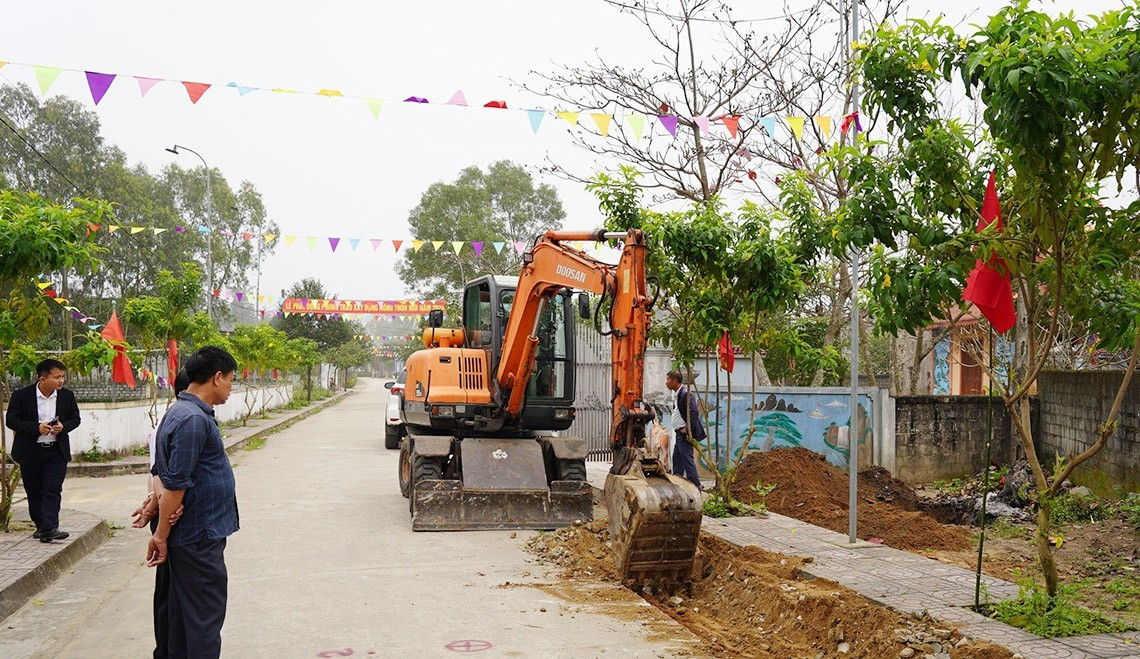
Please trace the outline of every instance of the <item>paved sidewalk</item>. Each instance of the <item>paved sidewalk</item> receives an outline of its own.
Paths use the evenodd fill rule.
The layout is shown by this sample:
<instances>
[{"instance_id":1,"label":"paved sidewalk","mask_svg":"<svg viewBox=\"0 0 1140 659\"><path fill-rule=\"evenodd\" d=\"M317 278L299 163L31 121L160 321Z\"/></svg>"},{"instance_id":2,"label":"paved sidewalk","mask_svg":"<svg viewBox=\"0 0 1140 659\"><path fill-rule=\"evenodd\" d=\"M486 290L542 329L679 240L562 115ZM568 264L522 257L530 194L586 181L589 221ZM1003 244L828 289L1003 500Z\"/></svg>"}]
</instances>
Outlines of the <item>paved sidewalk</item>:
<instances>
[{"instance_id":1,"label":"paved sidewalk","mask_svg":"<svg viewBox=\"0 0 1140 659\"><path fill-rule=\"evenodd\" d=\"M772 552L814 558L800 570L808 577L828 579L857 592L871 601L905 613L925 612L932 617L958 627L964 635L1001 645L1027 658L1090 659L1140 657L1140 632L1047 639L991 619L965 608L973 605L975 573L908 552L862 541L850 545L848 536L771 512L766 518L704 518L701 529L737 546L754 545ZM992 600L1015 597L1019 592L1015 584L983 575L983 581ZM588 479L595 488L603 488L609 464L589 463L587 467Z\"/></svg>"},{"instance_id":2,"label":"paved sidewalk","mask_svg":"<svg viewBox=\"0 0 1140 659\"><path fill-rule=\"evenodd\" d=\"M32 537L31 531L0 533L0 621L12 614L77 562L111 537L112 531L105 521L93 515L63 508L60 513L60 529L70 532L70 537L62 541L43 543ZM251 421L249 426L223 429L223 438L228 453L233 453L251 442L283 429L342 400L351 394L349 390L301 409L277 415L269 419ZM86 476L106 476L146 472L149 467L147 457L130 456L122 459L104 463L70 463L67 479ZM31 526L25 505L14 511L13 525ZM17 498L13 504L22 504L23 498ZM67 501L66 483L63 502Z\"/></svg>"}]
</instances>

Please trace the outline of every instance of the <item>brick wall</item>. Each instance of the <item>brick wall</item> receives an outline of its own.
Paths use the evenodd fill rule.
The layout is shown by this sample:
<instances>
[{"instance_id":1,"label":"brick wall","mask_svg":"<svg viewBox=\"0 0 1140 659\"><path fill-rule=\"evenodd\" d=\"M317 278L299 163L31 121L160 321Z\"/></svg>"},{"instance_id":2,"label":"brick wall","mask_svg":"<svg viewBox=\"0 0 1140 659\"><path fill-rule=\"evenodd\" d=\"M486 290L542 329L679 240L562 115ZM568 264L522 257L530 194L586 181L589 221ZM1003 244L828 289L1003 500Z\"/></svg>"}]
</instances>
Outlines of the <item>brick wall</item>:
<instances>
[{"instance_id":1,"label":"brick wall","mask_svg":"<svg viewBox=\"0 0 1140 659\"><path fill-rule=\"evenodd\" d=\"M987 398L983 396L902 396L895 398L895 462L894 475L908 482L927 482L965 476L982 468L986 441ZM1008 463L1014 446L1008 414L1000 399L992 400L993 420L993 442L991 446L991 462Z\"/></svg>"},{"instance_id":2,"label":"brick wall","mask_svg":"<svg viewBox=\"0 0 1140 659\"><path fill-rule=\"evenodd\" d=\"M124 384L110 382L90 381L74 379L69 379L64 386L75 394L78 403L93 402L104 402L148 399L150 395L146 386L141 385L133 389ZM10 383L11 391L28 386L32 383L13 379Z\"/></svg>"},{"instance_id":3,"label":"brick wall","mask_svg":"<svg viewBox=\"0 0 1140 659\"><path fill-rule=\"evenodd\" d=\"M1123 376L1120 371L1091 371L1087 372L1047 371L1041 374L1038 385L1042 421L1038 444L1042 460L1050 463L1055 455L1075 456L1095 442L1100 424L1107 418ZM1140 491L1140 379L1134 378L1124 399L1118 418L1118 427L1099 454L1074 472L1073 480L1108 495L1117 484L1131 491Z\"/></svg>"}]
</instances>

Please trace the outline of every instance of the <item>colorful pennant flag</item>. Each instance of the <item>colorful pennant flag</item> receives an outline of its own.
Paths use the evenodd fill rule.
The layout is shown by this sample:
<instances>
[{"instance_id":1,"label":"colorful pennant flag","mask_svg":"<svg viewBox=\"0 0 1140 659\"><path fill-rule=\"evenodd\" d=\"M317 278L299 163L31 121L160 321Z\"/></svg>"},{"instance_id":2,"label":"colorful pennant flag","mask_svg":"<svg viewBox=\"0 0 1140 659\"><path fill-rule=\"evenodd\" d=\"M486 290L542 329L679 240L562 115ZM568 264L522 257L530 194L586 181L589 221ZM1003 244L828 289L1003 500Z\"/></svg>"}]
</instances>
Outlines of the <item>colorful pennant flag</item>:
<instances>
[{"instance_id":1,"label":"colorful pennant flag","mask_svg":"<svg viewBox=\"0 0 1140 659\"><path fill-rule=\"evenodd\" d=\"M678 123L678 117L669 115L660 115L657 117L660 124L668 131L670 135L675 137Z\"/></svg>"},{"instance_id":2,"label":"colorful pennant flag","mask_svg":"<svg viewBox=\"0 0 1140 659\"><path fill-rule=\"evenodd\" d=\"M335 252L340 241L340 237L329 237L328 240L332 252L336 253Z\"/></svg>"},{"instance_id":3,"label":"colorful pennant flag","mask_svg":"<svg viewBox=\"0 0 1140 659\"><path fill-rule=\"evenodd\" d=\"M978 259L975 267L967 277L967 283L962 295L963 300L973 303L990 322L998 333L1003 334L1016 324L1016 310L1013 297L1010 270L1004 259L995 254L985 263ZM980 216L976 229L979 233L983 231L992 223L996 223L996 232L1000 234L1003 230L999 199L996 190L994 173L991 171L987 185Z\"/></svg>"},{"instance_id":4,"label":"colorful pennant flag","mask_svg":"<svg viewBox=\"0 0 1140 659\"><path fill-rule=\"evenodd\" d=\"M46 96L48 91L62 72L61 68L41 66L32 66L40 88L42 96Z\"/></svg>"},{"instance_id":5,"label":"colorful pennant flag","mask_svg":"<svg viewBox=\"0 0 1140 659\"><path fill-rule=\"evenodd\" d=\"M536 135L542 121L546 114L544 110L527 109L529 110L525 110L528 116L532 130Z\"/></svg>"},{"instance_id":6,"label":"colorful pennant flag","mask_svg":"<svg viewBox=\"0 0 1140 659\"><path fill-rule=\"evenodd\" d=\"M735 138L737 134L739 125L740 116L722 116L720 119L729 132L731 137Z\"/></svg>"},{"instance_id":7,"label":"colorful pennant flag","mask_svg":"<svg viewBox=\"0 0 1140 659\"><path fill-rule=\"evenodd\" d=\"M196 104L202 95L212 86L208 83L181 81L186 90L192 104Z\"/></svg>"},{"instance_id":8,"label":"colorful pennant flag","mask_svg":"<svg viewBox=\"0 0 1140 659\"><path fill-rule=\"evenodd\" d=\"M444 243L445 241L439 240L441 241L431 241L434 249L437 252L439 252L441 247Z\"/></svg>"},{"instance_id":9,"label":"colorful pennant flag","mask_svg":"<svg viewBox=\"0 0 1140 659\"><path fill-rule=\"evenodd\" d=\"M759 118L759 123L770 139L775 139L775 130L776 120L774 116L763 116Z\"/></svg>"},{"instance_id":10,"label":"colorful pennant flag","mask_svg":"<svg viewBox=\"0 0 1140 659\"><path fill-rule=\"evenodd\" d=\"M97 106L104 96L115 78L115 74L107 74L87 71L85 72L89 88L95 105Z\"/></svg>"},{"instance_id":11,"label":"colorful pennant flag","mask_svg":"<svg viewBox=\"0 0 1140 659\"><path fill-rule=\"evenodd\" d=\"M461 90L457 90L455 93L447 103L449 105L463 106L467 106L467 102L463 93Z\"/></svg>"},{"instance_id":12,"label":"colorful pennant flag","mask_svg":"<svg viewBox=\"0 0 1140 659\"><path fill-rule=\"evenodd\" d=\"M558 117L566 121L572 125L577 125L579 114L578 112L561 111L557 113Z\"/></svg>"},{"instance_id":13,"label":"colorful pennant flag","mask_svg":"<svg viewBox=\"0 0 1140 659\"><path fill-rule=\"evenodd\" d=\"M634 142L639 142L642 137L645 125L646 116L641 114L631 114L626 117L626 122L629 126L633 134Z\"/></svg>"},{"instance_id":14,"label":"colorful pennant flag","mask_svg":"<svg viewBox=\"0 0 1140 659\"><path fill-rule=\"evenodd\" d=\"M704 116L691 117L693 121L698 127L702 136L707 136L709 132L710 126L709 118Z\"/></svg>"},{"instance_id":15,"label":"colorful pennant flag","mask_svg":"<svg viewBox=\"0 0 1140 659\"><path fill-rule=\"evenodd\" d=\"M378 119L380 113L383 105L383 100L379 98L371 98L365 97L363 100L375 119Z\"/></svg>"},{"instance_id":16,"label":"colorful pennant flag","mask_svg":"<svg viewBox=\"0 0 1140 659\"><path fill-rule=\"evenodd\" d=\"M451 245L456 255L460 254L462 248L465 242L462 241L451 241Z\"/></svg>"},{"instance_id":17,"label":"colorful pennant flag","mask_svg":"<svg viewBox=\"0 0 1140 659\"><path fill-rule=\"evenodd\" d=\"M786 121L797 141L802 140L805 117L790 116L786 117Z\"/></svg>"},{"instance_id":18,"label":"colorful pennant flag","mask_svg":"<svg viewBox=\"0 0 1140 659\"><path fill-rule=\"evenodd\" d=\"M162 81L160 79L138 76L134 76L139 86L141 96L145 97L150 90L158 83Z\"/></svg>"},{"instance_id":19,"label":"colorful pennant flag","mask_svg":"<svg viewBox=\"0 0 1140 659\"><path fill-rule=\"evenodd\" d=\"M611 115L602 113L592 113L590 116L594 121L603 137L607 137L612 118Z\"/></svg>"}]
</instances>

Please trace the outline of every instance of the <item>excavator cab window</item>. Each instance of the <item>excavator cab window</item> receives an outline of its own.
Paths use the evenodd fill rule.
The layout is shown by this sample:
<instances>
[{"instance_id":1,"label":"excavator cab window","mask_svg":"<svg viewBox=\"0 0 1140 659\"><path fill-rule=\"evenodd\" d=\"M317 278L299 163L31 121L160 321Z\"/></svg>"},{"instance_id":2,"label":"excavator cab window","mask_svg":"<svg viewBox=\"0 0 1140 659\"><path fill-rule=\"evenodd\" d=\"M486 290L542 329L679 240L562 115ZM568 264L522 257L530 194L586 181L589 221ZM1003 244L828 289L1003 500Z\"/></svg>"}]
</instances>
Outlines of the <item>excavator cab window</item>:
<instances>
[{"instance_id":1,"label":"excavator cab window","mask_svg":"<svg viewBox=\"0 0 1140 659\"><path fill-rule=\"evenodd\" d=\"M536 357L535 368L527 387L528 401L538 398L563 399L570 397L567 388L567 371L569 367L567 313L568 295L558 294L545 305L539 321L536 335L540 339ZM503 290L500 297L500 312L504 322L500 325L505 328L505 319L509 316L515 295L514 290Z\"/></svg>"},{"instance_id":2,"label":"excavator cab window","mask_svg":"<svg viewBox=\"0 0 1140 659\"><path fill-rule=\"evenodd\" d=\"M463 319L469 348L486 348L491 346L494 338L492 330L492 309L490 288L486 282L477 285L468 287L465 293L463 312Z\"/></svg>"}]
</instances>

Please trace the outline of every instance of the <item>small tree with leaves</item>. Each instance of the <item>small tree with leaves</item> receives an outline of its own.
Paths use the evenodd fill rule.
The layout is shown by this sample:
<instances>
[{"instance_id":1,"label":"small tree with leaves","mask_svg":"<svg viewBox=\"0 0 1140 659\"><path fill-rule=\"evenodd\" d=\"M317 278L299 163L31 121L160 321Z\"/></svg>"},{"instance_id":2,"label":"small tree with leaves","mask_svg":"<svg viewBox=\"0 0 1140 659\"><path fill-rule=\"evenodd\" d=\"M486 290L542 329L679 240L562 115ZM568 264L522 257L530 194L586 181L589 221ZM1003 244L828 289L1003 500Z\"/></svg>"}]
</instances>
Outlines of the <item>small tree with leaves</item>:
<instances>
[{"instance_id":1,"label":"small tree with leaves","mask_svg":"<svg viewBox=\"0 0 1140 659\"><path fill-rule=\"evenodd\" d=\"M1027 2L1017 2L1000 10L973 35L960 35L940 22L912 21L896 28L880 27L861 53L860 64L868 90L867 103L885 115L903 151L929 164L912 197L939 211L919 217L900 198L899 187L880 177L881 164L850 153L868 192L856 195L865 204L851 207L851 220L832 233L848 244L870 245L869 234L876 234L883 246L873 257L869 288L879 328L912 330L958 311L965 275L974 264L973 245L982 260L996 254L1008 264L1018 305L1013 367L1007 380L990 369L990 381L1010 413L1015 433L1031 467L1038 490L1035 540L1048 594L1055 597L1059 580L1052 553L1050 512L1061 485L1077 468L1102 451L1117 427L1121 405L1140 356L1140 202L1123 205L1112 200L1140 156L1140 107L1133 100L1140 78L1135 6L1078 21L1071 15L1055 17L1029 10ZM1099 339L1099 345L1109 350L1130 349L1130 358L1115 399L1091 446L1077 455L1058 458L1050 472L1038 454L1030 421L1030 394L1056 343L1065 317ZM979 159L955 122L939 118L939 91L946 85L959 85L982 104L982 127L992 140ZM993 229L974 235L984 169L997 169L1005 221L1003 234ZM966 162L963 153L982 162Z\"/></svg>"},{"instance_id":2,"label":"small tree with leaves","mask_svg":"<svg viewBox=\"0 0 1140 659\"><path fill-rule=\"evenodd\" d=\"M7 409L8 379L15 368L22 372L28 367L30 350L24 342L42 332L49 316L47 298L40 293L36 283L39 278L51 272L70 269L84 271L97 266L99 249L91 240L90 225L101 223L110 208L103 202L77 199L68 207L47 202L37 195L10 190L0 190L0 368L0 405ZM7 532L11 514L12 497L19 478L18 467L10 463L7 451L7 428L0 426L0 527Z\"/></svg>"}]
</instances>

